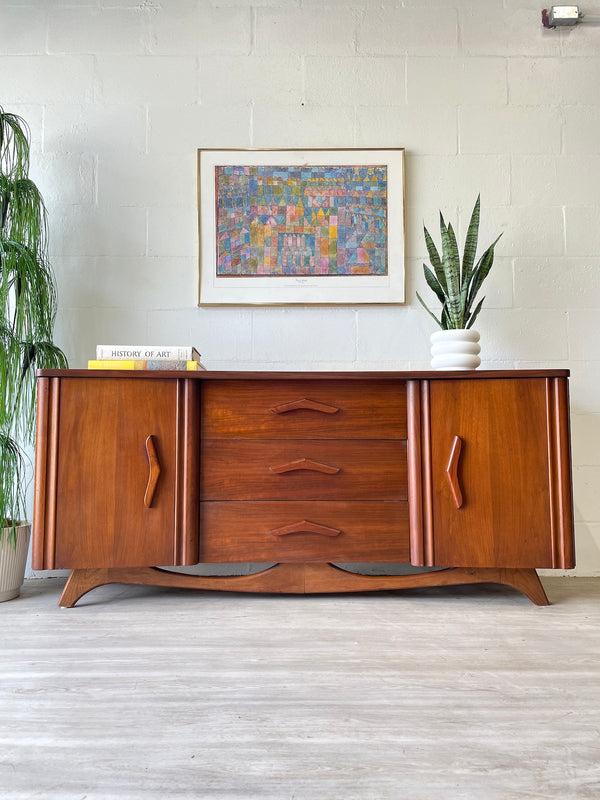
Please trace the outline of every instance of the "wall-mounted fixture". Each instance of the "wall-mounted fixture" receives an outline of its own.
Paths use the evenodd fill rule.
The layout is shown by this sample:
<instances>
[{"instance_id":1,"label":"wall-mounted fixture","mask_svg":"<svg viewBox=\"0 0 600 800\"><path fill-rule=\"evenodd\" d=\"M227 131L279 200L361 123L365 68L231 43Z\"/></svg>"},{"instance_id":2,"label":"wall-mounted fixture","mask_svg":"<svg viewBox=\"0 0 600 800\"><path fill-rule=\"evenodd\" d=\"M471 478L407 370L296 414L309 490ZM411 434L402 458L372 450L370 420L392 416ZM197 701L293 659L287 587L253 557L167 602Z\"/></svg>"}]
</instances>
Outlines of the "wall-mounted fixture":
<instances>
[{"instance_id":1,"label":"wall-mounted fixture","mask_svg":"<svg viewBox=\"0 0 600 800\"><path fill-rule=\"evenodd\" d=\"M578 5L562 5L558 6L553 6L548 9L542 9L542 22L545 28L569 27L573 27L583 20L584 15L579 10Z\"/></svg>"}]
</instances>

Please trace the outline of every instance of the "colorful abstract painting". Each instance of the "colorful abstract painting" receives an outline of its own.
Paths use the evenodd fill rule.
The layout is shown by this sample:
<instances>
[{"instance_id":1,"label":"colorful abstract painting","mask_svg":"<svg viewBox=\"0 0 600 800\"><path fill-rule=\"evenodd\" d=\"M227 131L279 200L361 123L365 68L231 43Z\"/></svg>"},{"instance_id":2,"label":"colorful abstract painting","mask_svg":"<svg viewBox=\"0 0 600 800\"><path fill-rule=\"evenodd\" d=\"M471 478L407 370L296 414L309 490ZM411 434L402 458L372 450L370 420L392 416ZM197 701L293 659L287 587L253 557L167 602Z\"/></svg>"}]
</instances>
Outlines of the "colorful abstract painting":
<instances>
[{"instance_id":1,"label":"colorful abstract painting","mask_svg":"<svg viewBox=\"0 0 600 800\"><path fill-rule=\"evenodd\" d=\"M320 166L228 166L215 166L216 272L218 277L233 277L346 276L359 275L384 276L388 274L387 230L388 180L387 166L352 165Z\"/></svg>"}]
</instances>

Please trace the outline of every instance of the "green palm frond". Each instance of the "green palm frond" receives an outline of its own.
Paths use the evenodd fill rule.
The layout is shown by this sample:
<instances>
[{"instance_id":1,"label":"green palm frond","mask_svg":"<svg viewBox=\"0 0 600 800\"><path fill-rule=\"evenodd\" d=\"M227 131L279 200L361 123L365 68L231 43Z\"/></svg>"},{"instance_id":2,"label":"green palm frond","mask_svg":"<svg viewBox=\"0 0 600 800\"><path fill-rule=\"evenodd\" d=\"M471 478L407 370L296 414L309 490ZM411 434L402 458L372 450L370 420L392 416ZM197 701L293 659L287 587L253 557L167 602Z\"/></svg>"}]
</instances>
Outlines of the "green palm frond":
<instances>
[{"instance_id":1,"label":"green palm frond","mask_svg":"<svg viewBox=\"0 0 600 800\"><path fill-rule=\"evenodd\" d=\"M67 361L63 353L52 341L57 305L55 278L47 257L47 231L46 210L38 188L28 176L30 137L28 126L18 115L7 113L0 105L0 306L3 313L0 317L0 523L20 519L24 510L24 461L20 445L32 442L35 425L35 368L67 367Z\"/></svg>"},{"instance_id":2,"label":"green palm frond","mask_svg":"<svg viewBox=\"0 0 600 800\"><path fill-rule=\"evenodd\" d=\"M30 135L29 127L23 118L15 114L6 112L0 105L0 162L2 175L14 181L28 175L29 169Z\"/></svg>"},{"instance_id":3,"label":"green palm frond","mask_svg":"<svg viewBox=\"0 0 600 800\"><path fill-rule=\"evenodd\" d=\"M0 524L2 528L10 527L14 528L14 523L20 519L21 513L25 505L24 496L24 481L25 465L21 450L16 441L0 430Z\"/></svg>"}]
</instances>

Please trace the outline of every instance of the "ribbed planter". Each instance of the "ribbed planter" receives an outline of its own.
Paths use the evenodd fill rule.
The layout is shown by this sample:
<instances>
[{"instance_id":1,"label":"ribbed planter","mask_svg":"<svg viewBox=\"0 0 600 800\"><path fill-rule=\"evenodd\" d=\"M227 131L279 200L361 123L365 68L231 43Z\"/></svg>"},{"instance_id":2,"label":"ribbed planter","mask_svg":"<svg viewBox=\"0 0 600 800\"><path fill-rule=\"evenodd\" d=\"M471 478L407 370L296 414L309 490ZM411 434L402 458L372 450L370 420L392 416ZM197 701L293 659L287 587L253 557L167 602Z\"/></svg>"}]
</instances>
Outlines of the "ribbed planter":
<instances>
[{"instance_id":1,"label":"ribbed planter","mask_svg":"<svg viewBox=\"0 0 600 800\"><path fill-rule=\"evenodd\" d=\"M479 356L480 350L479 340L480 336L478 332L471 329L453 329L437 331L431 335L431 365L434 370L475 370L482 362Z\"/></svg>"},{"instance_id":2,"label":"ribbed planter","mask_svg":"<svg viewBox=\"0 0 600 800\"><path fill-rule=\"evenodd\" d=\"M0 602L11 600L19 596L21 587L23 583L30 539L31 527L29 523L21 523L16 526L16 547L14 542L12 533L10 528L5 528L0 531Z\"/></svg>"}]
</instances>

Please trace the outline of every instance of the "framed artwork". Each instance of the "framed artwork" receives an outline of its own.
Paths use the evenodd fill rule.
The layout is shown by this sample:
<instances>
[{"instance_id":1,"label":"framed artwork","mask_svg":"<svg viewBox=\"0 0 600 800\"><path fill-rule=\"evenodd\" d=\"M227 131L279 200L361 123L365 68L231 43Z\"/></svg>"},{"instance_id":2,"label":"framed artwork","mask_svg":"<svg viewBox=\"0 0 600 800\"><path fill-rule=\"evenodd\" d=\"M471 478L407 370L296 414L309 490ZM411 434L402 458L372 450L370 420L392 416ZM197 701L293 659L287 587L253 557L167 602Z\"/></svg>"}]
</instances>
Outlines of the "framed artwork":
<instances>
[{"instance_id":1,"label":"framed artwork","mask_svg":"<svg viewBox=\"0 0 600 800\"><path fill-rule=\"evenodd\" d=\"M199 257L199 305L375 304L404 302L404 148L390 149L301 150L198 150Z\"/></svg>"}]
</instances>

